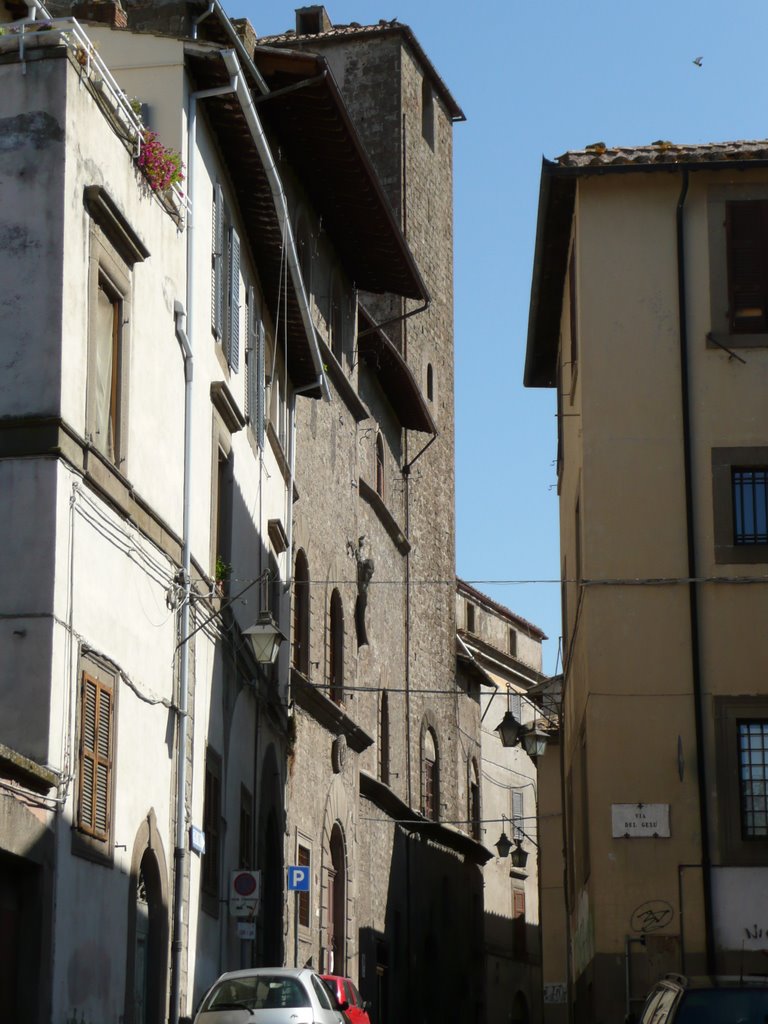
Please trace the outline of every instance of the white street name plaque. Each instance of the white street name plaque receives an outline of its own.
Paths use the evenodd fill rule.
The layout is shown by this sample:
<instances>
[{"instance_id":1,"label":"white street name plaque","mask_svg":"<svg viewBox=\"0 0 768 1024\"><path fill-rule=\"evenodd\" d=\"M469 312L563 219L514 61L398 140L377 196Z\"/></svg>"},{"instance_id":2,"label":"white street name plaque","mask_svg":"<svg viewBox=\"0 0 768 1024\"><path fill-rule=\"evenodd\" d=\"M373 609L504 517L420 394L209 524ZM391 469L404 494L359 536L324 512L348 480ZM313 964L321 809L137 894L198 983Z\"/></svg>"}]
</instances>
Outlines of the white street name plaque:
<instances>
[{"instance_id":1,"label":"white street name plaque","mask_svg":"<svg viewBox=\"0 0 768 1024\"><path fill-rule=\"evenodd\" d=\"M650 804L636 803L634 804L611 804L612 826L612 838L670 838L669 814L670 804Z\"/></svg>"}]
</instances>

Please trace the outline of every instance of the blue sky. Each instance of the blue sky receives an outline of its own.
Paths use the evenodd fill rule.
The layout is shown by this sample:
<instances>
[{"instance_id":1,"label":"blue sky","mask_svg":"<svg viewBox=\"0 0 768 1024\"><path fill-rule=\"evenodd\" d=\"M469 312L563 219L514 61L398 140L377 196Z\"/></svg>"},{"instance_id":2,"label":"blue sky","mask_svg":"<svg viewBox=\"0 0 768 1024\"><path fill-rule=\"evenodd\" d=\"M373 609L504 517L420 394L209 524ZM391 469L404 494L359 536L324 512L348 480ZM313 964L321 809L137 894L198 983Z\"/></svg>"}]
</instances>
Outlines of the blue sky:
<instances>
[{"instance_id":1,"label":"blue sky","mask_svg":"<svg viewBox=\"0 0 768 1024\"><path fill-rule=\"evenodd\" d=\"M643 145L659 139L688 143L767 137L765 48L768 9L756 0L668 0L629 5L611 0L523 3L518 0L478 0L472 5L433 0L327 0L332 22L369 24L396 17L411 27L468 117L455 128L455 228L457 573L541 628L551 637L545 645L545 671L555 672L560 627L559 586L555 583L492 583L484 581L555 580L560 576L555 468L556 432L554 395L550 391L526 390L522 383L541 159L602 140L609 145ZM231 16L247 16L261 36L294 26L294 6L270 0L224 0Z\"/></svg>"}]
</instances>

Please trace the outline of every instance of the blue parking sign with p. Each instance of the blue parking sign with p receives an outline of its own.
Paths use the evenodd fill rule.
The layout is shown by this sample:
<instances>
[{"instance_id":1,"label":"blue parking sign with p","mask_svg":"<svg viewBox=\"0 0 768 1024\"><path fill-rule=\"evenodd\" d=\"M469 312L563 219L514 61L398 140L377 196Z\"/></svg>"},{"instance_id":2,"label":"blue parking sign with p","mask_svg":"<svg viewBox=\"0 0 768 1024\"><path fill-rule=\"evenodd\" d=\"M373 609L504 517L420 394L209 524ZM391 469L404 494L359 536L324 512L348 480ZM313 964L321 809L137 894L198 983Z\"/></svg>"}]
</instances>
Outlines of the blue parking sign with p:
<instances>
[{"instance_id":1,"label":"blue parking sign with p","mask_svg":"<svg viewBox=\"0 0 768 1024\"><path fill-rule=\"evenodd\" d=\"M288 866L288 891L309 891L309 876L310 870L308 866Z\"/></svg>"}]
</instances>

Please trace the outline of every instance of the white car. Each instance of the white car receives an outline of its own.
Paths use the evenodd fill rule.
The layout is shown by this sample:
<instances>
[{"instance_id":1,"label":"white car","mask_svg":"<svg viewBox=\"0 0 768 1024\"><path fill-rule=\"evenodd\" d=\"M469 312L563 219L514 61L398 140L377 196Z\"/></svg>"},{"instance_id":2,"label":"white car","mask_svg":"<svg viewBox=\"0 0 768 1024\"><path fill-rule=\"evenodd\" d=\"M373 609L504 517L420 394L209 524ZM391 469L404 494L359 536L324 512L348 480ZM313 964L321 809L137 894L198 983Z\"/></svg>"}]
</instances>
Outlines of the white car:
<instances>
[{"instance_id":1,"label":"white car","mask_svg":"<svg viewBox=\"0 0 768 1024\"><path fill-rule=\"evenodd\" d=\"M206 994L194 1019L194 1024L297 1024L346 1024L340 1009L334 1006L333 998L319 976L313 970L293 968L254 968L226 973L219 977Z\"/></svg>"}]
</instances>

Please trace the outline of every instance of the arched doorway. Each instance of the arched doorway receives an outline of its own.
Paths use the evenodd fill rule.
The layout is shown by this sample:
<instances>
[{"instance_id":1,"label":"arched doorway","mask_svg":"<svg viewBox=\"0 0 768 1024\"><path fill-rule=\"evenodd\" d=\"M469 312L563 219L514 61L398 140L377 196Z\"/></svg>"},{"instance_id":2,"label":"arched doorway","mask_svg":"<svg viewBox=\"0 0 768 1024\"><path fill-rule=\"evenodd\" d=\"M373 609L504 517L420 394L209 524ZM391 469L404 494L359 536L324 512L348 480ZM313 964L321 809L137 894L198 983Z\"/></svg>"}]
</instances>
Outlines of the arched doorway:
<instances>
[{"instance_id":1,"label":"arched doorway","mask_svg":"<svg viewBox=\"0 0 768 1024\"><path fill-rule=\"evenodd\" d=\"M329 956L328 971L337 974L346 974L346 900L347 880L345 842L342 830L338 822L333 825L330 840L330 855L331 861L328 872L328 924L327 937Z\"/></svg>"},{"instance_id":2,"label":"arched doorway","mask_svg":"<svg viewBox=\"0 0 768 1024\"><path fill-rule=\"evenodd\" d=\"M164 979L158 976L158 967L162 960L161 954L163 938L164 911L162 904L157 862L151 850L147 850L142 859L135 891L135 908L136 922L134 972L135 1024L161 1024L163 1019L162 1006L159 1000Z\"/></svg>"},{"instance_id":3,"label":"arched doorway","mask_svg":"<svg viewBox=\"0 0 768 1024\"><path fill-rule=\"evenodd\" d=\"M168 944L169 938L167 870L161 842L157 829L154 811L150 812L139 830L134 846L129 887L125 1019L126 1024L162 1024L166 1017Z\"/></svg>"}]
</instances>

